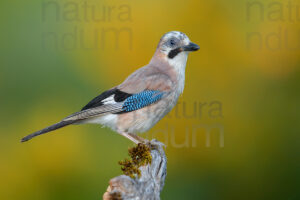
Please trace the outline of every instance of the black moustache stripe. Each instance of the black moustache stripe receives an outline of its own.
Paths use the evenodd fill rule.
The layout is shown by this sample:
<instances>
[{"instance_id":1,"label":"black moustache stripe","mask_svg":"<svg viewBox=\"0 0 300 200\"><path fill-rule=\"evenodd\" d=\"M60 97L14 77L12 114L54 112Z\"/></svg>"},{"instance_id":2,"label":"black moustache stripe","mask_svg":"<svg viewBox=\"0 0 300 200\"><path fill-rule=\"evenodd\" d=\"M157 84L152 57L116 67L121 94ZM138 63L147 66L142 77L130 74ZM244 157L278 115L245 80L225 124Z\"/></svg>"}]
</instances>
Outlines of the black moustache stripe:
<instances>
[{"instance_id":1,"label":"black moustache stripe","mask_svg":"<svg viewBox=\"0 0 300 200\"><path fill-rule=\"evenodd\" d=\"M181 52L182 52L182 50L179 46L179 48L174 49L169 52L168 56L171 60L172 59Z\"/></svg>"}]
</instances>

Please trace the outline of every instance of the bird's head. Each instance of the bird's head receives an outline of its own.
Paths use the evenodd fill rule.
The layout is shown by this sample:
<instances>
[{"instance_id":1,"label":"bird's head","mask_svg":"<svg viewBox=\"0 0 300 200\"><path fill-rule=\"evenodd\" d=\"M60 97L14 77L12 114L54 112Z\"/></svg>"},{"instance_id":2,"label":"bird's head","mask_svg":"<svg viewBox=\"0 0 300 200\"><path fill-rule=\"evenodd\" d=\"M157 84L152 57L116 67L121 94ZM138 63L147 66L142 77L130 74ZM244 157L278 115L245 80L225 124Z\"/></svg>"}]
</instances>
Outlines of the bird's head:
<instances>
[{"instance_id":1,"label":"bird's head","mask_svg":"<svg viewBox=\"0 0 300 200\"><path fill-rule=\"evenodd\" d=\"M172 31L163 35L158 45L157 50L161 56L165 57L166 59L170 60L174 59L183 55L187 55L190 52L199 50L200 47L196 44L191 42L187 35L181 32L177 31Z\"/></svg>"}]
</instances>

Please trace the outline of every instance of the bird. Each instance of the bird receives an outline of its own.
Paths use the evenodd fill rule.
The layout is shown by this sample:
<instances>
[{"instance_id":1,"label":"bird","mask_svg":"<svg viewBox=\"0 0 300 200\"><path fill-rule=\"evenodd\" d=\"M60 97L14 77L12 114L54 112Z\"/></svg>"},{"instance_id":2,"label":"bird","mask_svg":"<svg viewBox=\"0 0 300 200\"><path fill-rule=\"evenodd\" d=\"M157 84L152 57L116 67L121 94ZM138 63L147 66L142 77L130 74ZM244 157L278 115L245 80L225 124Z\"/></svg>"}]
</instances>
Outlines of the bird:
<instances>
[{"instance_id":1,"label":"bird","mask_svg":"<svg viewBox=\"0 0 300 200\"><path fill-rule=\"evenodd\" d=\"M136 134L145 132L150 129L168 113L169 113L176 104L180 95L183 93L185 82L185 75L187 59L190 52L196 51L200 49L198 45L192 42L185 33L178 31L171 31L164 34L160 40L153 56L148 64L138 69L130 75L119 85L105 91L93 99L79 111L66 117L59 122L26 136L21 139L21 142L25 142L37 136L69 125L88 124L99 124L105 127L109 127L114 131L127 138L136 144L145 142L146 140Z\"/></svg>"}]
</instances>

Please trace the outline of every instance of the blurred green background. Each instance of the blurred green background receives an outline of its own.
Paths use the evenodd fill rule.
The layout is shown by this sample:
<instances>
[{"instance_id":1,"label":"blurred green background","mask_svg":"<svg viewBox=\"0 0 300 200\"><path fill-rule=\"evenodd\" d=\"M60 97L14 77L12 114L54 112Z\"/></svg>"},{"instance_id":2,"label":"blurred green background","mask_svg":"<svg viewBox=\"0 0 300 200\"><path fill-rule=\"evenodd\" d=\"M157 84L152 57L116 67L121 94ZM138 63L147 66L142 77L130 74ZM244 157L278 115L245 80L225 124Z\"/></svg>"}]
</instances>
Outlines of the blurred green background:
<instances>
[{"instance_id":1,"label":"blurred green background","mask_svg":"<svg viewBox=\"0 0 300 200\"><path fill-rule=\"evenodd\" d=\"M177 107L144 136L148 138L156 138L167 144L168 173L161 199L282 199L286 200L299 199L300 171L299 157L300 105L300 1L209 0L161 1L155 0L59 1L37 0L17 1L0 1L0 19L1 23L0 40L0 88L1 92L0 137L0 199L6 200L61 199L101 199L108 185L109 178L122 174L117 162L127 157L127 149L132 143L108 129L96 125L70 126L40 137L23 144L19 142L23 136L58 121L82 107L101 92L120 83L133 71L149 62L160 38L165 32L173 30L185 32L192 41L200 45L200 51L191 54L188 59L185 90Z\"/></svg>"}]
</instances>

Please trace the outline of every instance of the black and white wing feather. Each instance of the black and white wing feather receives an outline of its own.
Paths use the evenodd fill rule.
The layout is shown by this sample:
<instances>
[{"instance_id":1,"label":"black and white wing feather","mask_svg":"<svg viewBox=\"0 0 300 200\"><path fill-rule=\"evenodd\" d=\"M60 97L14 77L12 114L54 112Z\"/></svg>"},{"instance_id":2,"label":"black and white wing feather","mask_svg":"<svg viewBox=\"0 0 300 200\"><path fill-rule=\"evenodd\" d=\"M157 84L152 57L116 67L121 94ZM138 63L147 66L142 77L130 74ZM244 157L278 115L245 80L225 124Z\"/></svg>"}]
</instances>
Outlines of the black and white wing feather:
<instances>
[{"instance_id":1,"label":"black and white wing feather","mask_svg":"<svg viewBox=\"0 0 300 200\"><path fill-rule=\"evenodd\" d=\"M119 89L114 88L105 92L104 92L95 98L82 108L82 110L71 115L65 118L60 122L33 133L21 139L21 141L24 142L29 140L36 136L58 129L71 124L77 123L83 120L87 119L101 115L110 114L120 114L134 111L142 108L154 103L158 101L162 98L165 93L158 90L145 90L141 92L135 94L131 94L120 91Z\"/></svg>"}]
</instances>

